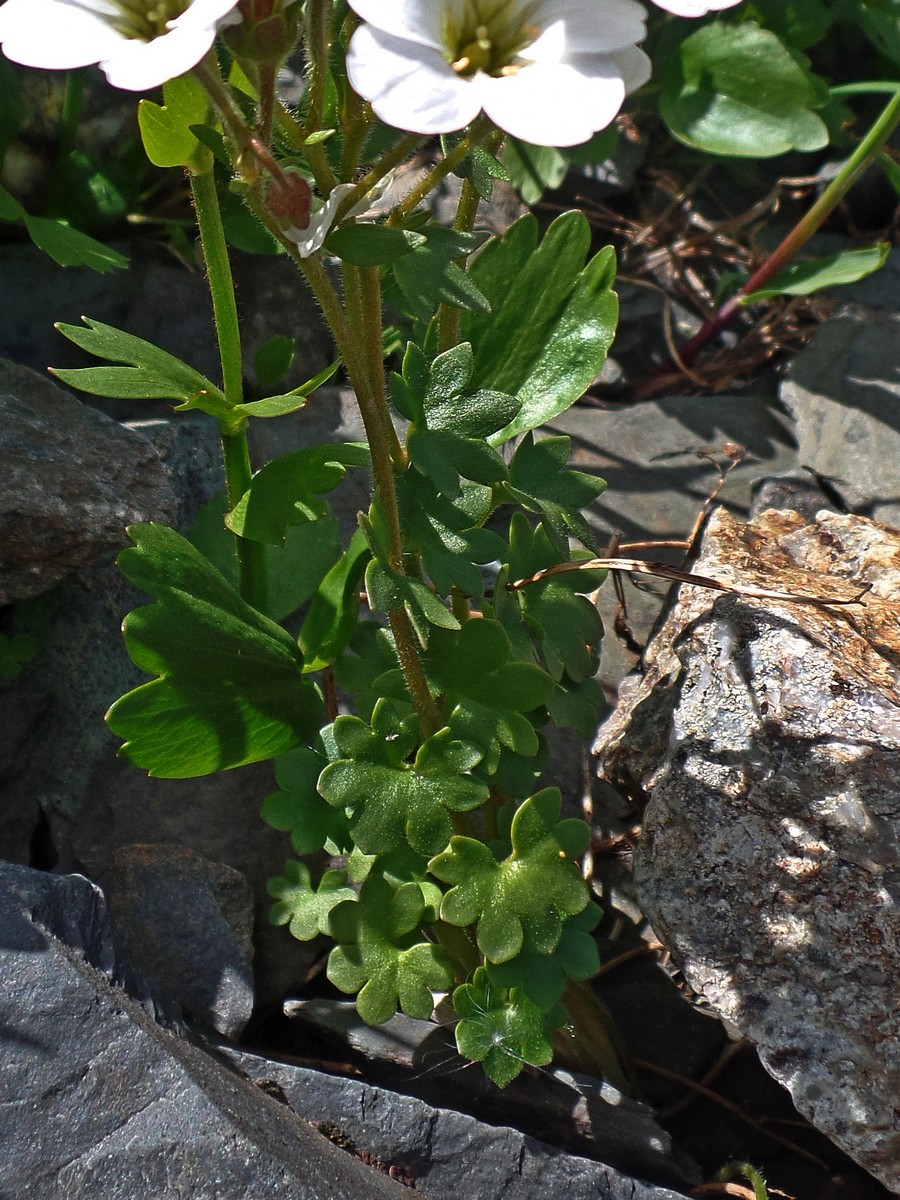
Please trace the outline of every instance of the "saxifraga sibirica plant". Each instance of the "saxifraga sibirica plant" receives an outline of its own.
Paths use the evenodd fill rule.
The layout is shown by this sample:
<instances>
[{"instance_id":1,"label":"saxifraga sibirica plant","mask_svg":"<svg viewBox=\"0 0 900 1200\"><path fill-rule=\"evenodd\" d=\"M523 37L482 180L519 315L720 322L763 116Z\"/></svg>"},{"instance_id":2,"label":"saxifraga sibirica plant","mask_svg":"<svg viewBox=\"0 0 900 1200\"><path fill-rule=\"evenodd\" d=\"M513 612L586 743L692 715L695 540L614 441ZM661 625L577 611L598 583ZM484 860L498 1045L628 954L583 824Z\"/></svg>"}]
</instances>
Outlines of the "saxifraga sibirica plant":
<instances>
[{"instance_id":1,"label":"saxifraga sibirica plant","mask_svg":"<svg viewBox=\"0 0 900 1200\"><path fill-rule=\"evenodd\" d=\"M597 552L584 512L605 484L568 466L569 438L534 433L580 398L600 371L616 329L615 260L609 247L592 254L590 226L579 211L561 214L541 236L534 216L523 216L501 238L474 231L478 204L507 173L498 158L504 139L561 148L580 146L613 122L628 94L650 79L645 7L630 0L173 0L8 0L0 9L0 40L7 56L26 65L69 70L98 62L113 85L140 93L163 84L163 105L142 98L138 113L146 154L156 166L184 169L191 186L220 347L221 378L213 381L159 348L94 320L61 329L77 346L115 365L55 372L69 385L104 396L169 399L218 421L225 465L229 551L218 570L188 539L158 524L131 527L120 570L153 600L127 616L123 633L132 660L153 678L115 702L107 717L127 760L157 776L187 778L273 759L278 790L263 801L262 819L287 835L295 855L271 883L272 919L301 939L331 938L327 976L372 1024L401 1011L429 1018L438 994L450 994L459 1051L501 1085L558 1055L628 1086L588 982L599 967L593 931L601 914L579 865L591 832L582 820L562 817L560 790L538 786L553 726L592 736L603 699L596 675L602 627L590 595L603 581L602 569L552 573L524 587L512 586L544 570ZM222 187L235 192L308 283L331 330L338 358L330 369L285 393L246 400L240 332L219 200ZM729 37L728 82L759 69L761 38L770 49L765 68L780 84L777 136L805 150L828 142L805 67L772 34L736 13L702 22L695 36L680 19L733 8L740 0L659 0L669 46L682 46L682 84L667 74L661 99L671 126L690 125L691 71L713 79ZM247 424L298 411L340 366L355 392L367 440L307 446L251 470ZM345 545L328 497L348 472L371 472L372 502ZM393 170L438 137L433 167L399 199L385 199ZM297 111L279 100L278 70L298 50L304 56L305 90ZM426 199L451 174L459 178L459 206L449 228L433 218ZM386 370L382 318L388 298L402 330L400 353ZM299 634L283 623L300 612Z\"/></svg>"}]
</instances>

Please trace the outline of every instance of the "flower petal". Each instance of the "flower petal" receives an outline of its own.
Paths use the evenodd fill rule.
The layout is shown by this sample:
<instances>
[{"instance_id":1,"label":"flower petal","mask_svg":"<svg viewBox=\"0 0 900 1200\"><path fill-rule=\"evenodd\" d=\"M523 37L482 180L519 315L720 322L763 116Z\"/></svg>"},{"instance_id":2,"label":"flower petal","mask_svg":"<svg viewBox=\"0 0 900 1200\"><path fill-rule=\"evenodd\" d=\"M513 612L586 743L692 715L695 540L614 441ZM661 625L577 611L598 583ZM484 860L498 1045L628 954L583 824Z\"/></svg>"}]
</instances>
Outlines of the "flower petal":
<instances>
[{"instance_id":1,"label":"flower petal","mask_svg":"<svg viewBox=\"0 0 900 1200\"><path fill-rule=\"evenodd\" d=\"M149 90L183 74L195 66L211 47L215 37L215 26L210 25L197 28L190 26L174 28L169 32L148 42L121 39L115 53L99 63L111 85L124 90L135 91Z\"/></svg>"},{"instance_id":2,"label":"flower petal","mask_svg":"<svg viewBox=\"0 0 900 1200\"><path fill-rule=\"evenodd\" d=\"M547 31L556 23L564 24L566 52L606 52L637 43L646 37L646 8L635 0L540 0L534 21L542 31ZM544 38L540 38L523 53L523 57L532 58L544 57L539 45Z\"/></svg>"},{"instance_id":3,"label":"flower petal","mask_svg":"<svg viewBox=\"0 0 900 1200\"><path fill-rule=\"evenodd\" d=\"M350 6L363 20L376 29L399 38L438 49L442 47L441 34L442 18L447 7L446 2L436 3L432 0L348 0Z\"/></svg>"},{"instance_id":4,"label":"flower petal","mask_svg":"<svg viewBox=\"0 0 900 1200\"><path fill-rule=\"evenodd\" d=\"M560 147L580 144L588 140L594 133L610 124L620 109L625 97L625 84L617 62L612 55L583 55L566 63L544 62L531 64L513 75L497 78L478 76L485 112L496 124L507 132L533 144Z\"/></svg>"},{"instance_id":5,"label":"flower petal","mask_svg":"<svg viewBox=\"0 0 900 1200\"><path fill-rule=\"evenodd\" d=\"M461 129L476 117L481 107L479 96L471 81L457 75L436 49L397 38L370 25L362 25L352 36L347 55L347 74L352 87L371 104L374 111L382 121L397 128L423 134L437 134Z\"/></svg>"},{"instance_id":6,"label":"flower petal","mask_svg":"<svg viewBox=\"0 0 900 1200\"><path fill-rule=\"evenodd\" d=\"M47 69L71 69L95 63L121 46L124 40L99 14L107 8L99 3L91 9L54 0L8 0L0 9L0 43L7 58L23 65Z\"/></svg>"},{"instance_id":7,"label":"flower petal","mask_svg":"<svg viewBox=\"0 0 900 1200\"><path fill-rule=\"evenodd\" d=\"M658 6L678 16L694 18L703 16L712 11L717 11L731 7L741 2L741 0L653 0Z\"/></svg>"},{"instance_id":8,"label":"flower petal","mask_svg":"<svg viewBox=\"0 0 900 1200\"><path fill-rule=\"evenodd\" d=\"M636 46L631 46L614 52L611 56L615 61L623 78L626 94L629 94L645 84L650 79L652 71L652 62L646 53Z\"/></svg>"},{"instance_id":9,"label":"flower petal","mask_svg":"<svg viewBox=\"0 0 900 1200\"><path fill-rule=\"evenodd\" d=\"M354 185L349 183L336 185L325 203L319 210L311 212L308 226L304 230L292 229L285 229L285 236L297 244L300 256L306 258L320 249L332 227L336 213L343 199L354 189ZM349 215L357 211L360 206L356 206Z\"/></svg>"}]
</instances>

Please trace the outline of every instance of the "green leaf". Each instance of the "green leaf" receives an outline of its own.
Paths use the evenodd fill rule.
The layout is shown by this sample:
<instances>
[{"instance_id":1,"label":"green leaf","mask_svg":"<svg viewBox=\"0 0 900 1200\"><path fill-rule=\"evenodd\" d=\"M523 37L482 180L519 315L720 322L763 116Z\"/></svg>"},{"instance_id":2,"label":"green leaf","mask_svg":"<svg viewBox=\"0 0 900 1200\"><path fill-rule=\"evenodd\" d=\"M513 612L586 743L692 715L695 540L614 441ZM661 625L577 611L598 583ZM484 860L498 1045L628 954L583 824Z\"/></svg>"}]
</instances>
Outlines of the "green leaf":
<instances>
[{"instance_id":1,"label":"green leaf","mask_svg":"<svg viewBox=\"0 0 900 1200\"><path fill-rule=\"evenodd\" d=\"M532 724L523 714L544 704L553 690L553 680L533 663L510 661L511 648L509 639L499 622L486 618L468 620L458 631L433 630L425 658L426 673L434 689L444 696L449 725L457 735L482 747L488 756L486 767L490 771L502 745L523 755L534 755L538 748L538 739Z\"/></svg>"},{"instance_id":2,"label":"green leaf","mask_svg":"<svg viewBox=\"0 0 900 1200\"><path fill-rule=\"evenodd\" d=\"M281 546L267 545L265 551L268 588L265 612L272 620L281 621L295 611L315 593L331 569L336 565L341 553L338 520L330 514L318 519L289 529ZM226 497L220 493L200 508L187 535L188 539L236 589L240 586L235 537L226 527L225 520L228 511ZM312 669L307 662L305 671Z\"/></svg>"},{"instance_id":3,"label":"green leaf","mask_svg":"<svg viewBox=\"0 0 900 1200\"><path fill-rule=\"evenodd\" d=\"M463 258L481 244L485 235L462 233L429 223L420 231L428 240L391 264L394 277L414 316L427 321L438 306L445 303L462 309L485 313L489 311L489 304L479 287L455 260Z\"/></svg>"},{"instance_id":4,"label":"green leaf","mask_svg":"<svg viewBox=\"0 0 900 1200\"><path fill-rule=\"evenodd\" d=\"M120 698L106 715L111 730L125 741L121 754L153 775L171 778L194 777L276 756L305 741L317 728L322 709L318 693L302 676L302 656L290 634L244 602L237 593L188 541L172 530L152 524L128 528L135 547L120 554L119 567L132 583L158 600L127 615L123 626L126 646L137 667L159 677Z\"/></svg>"},{"instance_id":5,"label":"green leaf","mask_svg":"<svg viewBox=\"0 0 900 1200\"><path fill-rule=\"evenodd\" d=\"M135 336L87 317L83 317L85 328L60 323L55 326L66 338L92 355L128 365L124 366L75 369L51 369L62 381L89 393L128 399L176 399L187 405L203 394L213 407L221 406L226 416L230 414L220 390L204 376L176 357Z\"/></svg>"},{"instance_id":6,"label":"green leaf","mask_svg":"<svg viewBox=\"0 0 900 1200\"><path fill-rule=\"evenodd\" d=\"M296 343L294 338L288 335L278 334L268 338L257 350L253 359L253 369L259 388L268 390L274 387L284 376L293 364L296 350Z\"/></svg>"},{"instance_id":7,"label":"green leaf","mask_svg":"<svg viewBox=\"0 0 900 1200\"><path fill-rule=\"evenodd\" d=\"M347 466L366 466L371 461L366 443L338 443L308 447L282 456L270 462L254 475L249 488L226 519L227 527L248 540L279 544L283 541L290 527L318 519L325 511L325 504L316 497L333 489L343 479Z\"/></svg>"},{"instance_id":8,"label":"green leaf","mask_svg":"<svg viewBox=\"0 0 900 1200\"><path fill-rule=\"evenodd\" d=\"M352 848L348 821L345 814L330 806L315 790L316 779L324 764L316 759L316 777L309 788L269 793L261 808L261 818L268 825L280 831L290 833L292 847L298 855L314 854L325 848L331 853L344 853Z\"/></svg>"},{"instance_id":9,"label":"green leaf","mask_svg":"<svg viewBox=\"0 0 900 1200\"><path fill-rule=\"evenodd\" d=\"M524 948L516 957L499 964L487 962L486 967L487 975L491 982L499 988L520 988L530 1001L546 1012L550 1010L561 998L570 979L585 980L594 976L599 968L599 954L596 942L591 933L603 914L601 908L591 901L579 914L565 921L559 943L553 952L548 955Z\"/></svg>"},{"instance_id":10,"label":"green leaf","mask_svg":"<svg viewBox=\"0 0 900 1200\"><path fill-rule=\"evenodd\" d=\"M385 677L394 678L399 666L399 662L392 634L389 628L375 620L360 620L353 631L346 651L334 662L334 678L339 688L353 695L356 714L366 720L370 720L379 701L388 694L384 686ZM413 708L404 687L399 695L392 693L395 705L410 714Z\"/></svg>"},{"instance_id":11,"label":"green leaf","mask_svg":"<svg viewBox=\"0 0 900 1200\"><path fill-rule=\"evenodd\" d=\"M482 597L484 590L484 579L475 564L486 564L501 558L507 548L503 538L479 526L490 511L490 492L483 488L467 484L454 502L437 493L429 481L412 472L398 482L398 499L407 548L421 557L425 571L440 595L449 596L454 585L467 596Z\"/></svg>"},{"instance_id":12,"label":"green leaf","mask_svg":"<svg viewBox=\"0 0 900 1200\"><path fill-rule=\"evenodd\" d=\"M456 1028L457 1051L464 1057L479 1062L490 1079L500 1087L504 1087L519 1074L526 1063L543 1067L552 1061L553 1051L550 1034L567 1020L567 1014L560 1005L547 1012L536 1005L519 989L508 991L493 984L484 968L478 968L471 982L459 986L453 993L453 1004L459 1018Z\"/></svg>"},{"instance_id":13,"label":"green leaf","mask_svg":"<svg viewBox=\"0 0 900 1200\"><path fill-rule=\"evenodd\" d=\"M568 172L569 159L566 154L558 149L530 144L515 138L507 138L502 154L502 160L512 181L526 205L534 205L540 200L546 190L558 188Z\"/></svg>"},{"instance_id":14,"label":"green leaf","mask_svg":"<svg viewBox=\"0 0 900 1200\"><path fill-rule=\"evenodd\" d=\"M820 0L754 0L743 7L740 14L743 19L750 19L777 34L790 45L802 49L820 42L828 32L835 18L835 12Z\"/></svg>"},{"instance_id":15,"label":"green leaf","mask_svg":"<svg viewBox=\"0 0 900 1200\"><path fill-rule=\"evenodd\" d=\"M566 436L549 437L536 442L531 432L520 443L510 465L509 483L502 486L502 494L510 500L544 516L548 531L554 536L556 549L561 557L566 556L568 535L573 535L589 548L595 547L595 538L580 510L593 502L606 486L601 478L565 468L572 440Z\"/></svg>"},{"instance_id":16,"label":"green leaf","mask_svg":"<svg viewBox=\"0 0 900 1200\"><path fill-rule=\"evenodd\" d=\"M359 609L359 589L370 554L362 531L356 530L345 552L324 577L315 594L298 636L298 642L306 660L306 671L319 670L335 661L348 645L356 627Z\"/></svg>"},{"instance_id":17,"label":"green leaf","mask_svg":"<svg viewBox=\"0 0 900 1200\"><path fill-rule=\"evenodd\" d=\"M772 157L792 150L813 151L828 145L828 129L814 110L827 98L820 94L800 52L789 50L776 34L749 21L737 24L719 19L691 33L662 56L662 88L659 110L674 136L686 144L710 153L733 157Z\"/></svg>"},{"instance_id":18,"label":"green leaf","mask_svg":"<svg viewBox=\"0 0 900 1200\"><path fill-rule=\"evenodd\" d=\"M85 266L101 273L114 268L127 268L128 258L78 230L71 227L63 220L26 215L22 218L31 239L37 247L45 252L61 266Z\"/></svg>"},{"instance_id":19,"label":"green leaf","mask_svg":"<svg viewBox=\"0 0 900 1200\"><path fill-rule=\"evenodd\" d=\"M482 753L476 745L455 739L446 728L420 745L413 763L405 761L410 748L394 731L385 736L355 717L343 715L334 722L334 734L342 757L325 768L318 783L319 791L332 806L352 809L351 828L356 845L366 854L383 854L404 840L420 854L433 854L448 843L452 830L449 812L468 811L481 805L489 795L487 786L467 773L481 760ZM373 719L376 724L385 708L377 705Z\"/></svg>"},{"instance_id":20,"label":"green leaf","mask_svg":"<svg viewBox=\"0 0 900 1200\"><path fill-rule=\"evenodd\" d=\"M426 641L432 626L447 629L459 629L459 623L447 607L424 582L399 573L383 562L373 558L366 567L365 578L365 587L371 611L388 613L395 610L405 609L421 639Z\"/></svg>"},{"instance_id":21,"label":"green leaf","mask_svg":"<svg viewBox=\"0 0 900 1200\"><path fill-rule=\"evenodd\" d=\"M154 165L162 168L180 166L201 169L210 163L210 157L191 129L191 125L203 125L209 111L209 99L201 84L189 73L170 80L163 85L163 107L143 98L138 104L138 121L142 139L147 156Z\"/></svg>"},{"instance_id":22,"label":"green leaf","mask_svg":"<svg viewBox=\"0 0 900 1200\"><path fill-rule=\"evenodd\" d=\"M496 158L481 147L476 146L466 158L455 168L454 173L457 177L469 180L482 199L490 203L493 193L493 183L495 179L509 180L509 172ZM446 142L445 153L449 147L449 139L442 137L442 144Z\"/></svg>"},{"instance_id":23,"label":"green leaf","mask_svg":"<svg viewBox=\"0 0 900 1200\"><path fill-rule=\"evenodd\" d=\"M576 683L594 675L597 667L596 646L603 632L601 621L595 605L581 593L594 591L605 576L605 572L572 570L551 575L512 592L498 592L495 601L498 615L506 628L523 622L540 647L543 664L550 675L559 682L565 674ZM533 531L522 513L516 512L511 522L509 572L514 579L522 579L564 561L541 524Z\"/></svg>"},{"instance_id":24,"label":"green leaf","mask_svg":"<svg viewBox=\"0 0 900 1200\"><path fill-rule=\"evenodd\" d=\"M483 292L491 308L491 317L462 315L461 339L471 343L474 354L473 387L514 395L522 405L519 413L503 428L488 438L494 446L551 420L579 398L599 374L614 334L619 307L612 289L616 262L611 248L603 249L585 265L592 235L586 219L580 212L569 212L554 220L539 245L536 220L528 215L513 224L502 239L495 239L482 249L469 266L469 277Z\"/></svg>"},{"instance_id":25,"label":"green leaf","mask_svg":"<svg viewBox=\"0 0 900 1200\"><path fill-rule=\"evenodd\" d=\"M386 1021L400 1008L410 1016L427 1019L433 1011L432 991L445 990L452 984L453 973L444 951L438 946L422 940L418 928L425 915L425 904L420 887L412 882L394 888L381 874L371 873L362 885L358 901L347 901L330 911L329 931L338 944L329 955L327 976L340 991L357 994L357 1011L364 1021L374 1025Z\"/></svg>"},{"instance_id":26,"label":"green leaf","mask_svg":"<svg viewBox=\"0 0 900 1200\"><path fill-rule=\"evenodd\" d=\"M285 394L268 397L264 399L235 405L233 411L250 417L269 418L285 415L303 409L311 395L334 375L341 365L341 360L337 359L314 377Z\"/></svg>"},{"instance_id":27,"label":"green leaf","mask_svg":"<svg viewBox=\"0 0 900 1200\"><path fill-rule=\"evenodd\" d=\"M498 964L516 957L527 940L528 948L549 955L558 947L566 918L581 912L590 901L587 885L572 859L585 852L591 832L584 822L574 819L560 821L561 795L557 788L547 788L525 801L516 812L511 827L512 853L499 863L485 844L468 837L452 837L450 848L429 862L430 873L453 885L442 901L441 918L454 926L476 925L476 941L485 958Z\"/></svg>"},{"instance_id":28,"label":"green leaf","mask_svg":"<svg viewBox=\"0 0 900 1200\"><path fill-rule=\"evenodd\" d=\"M353 266L366 267L393 262L426 243L426 236L412 230L368 223L364 224L347 224L338 228L326 239L325 250Z\"/></svg>"},{"instance_id":29,"label":"green leaf","mask_svg":"<svg viewBox=\"0 0 900 1200\"><path fill-rule=\"evenodd\" d=\"M268 892L277 902L270 907L269 921L276 926L288 924L291 934L299 940L306 941L329 932L329 921L333 909L341 903L356 900L355 892L347 884L346 872L332 868L324 872L316 889L312 885L310 871L304 863L289 860L285 865L284 875L268 880Z\"/></svg>"},{"instance_id":30,"label":"green leaf","mask_svg":"<svg viewBox=\"0 0 900 1200\"><path fill-rule=\"evenodd\" d=\"M463 343L439 355L427 366L423 353L411 343L407 348L402 377L394 377L392 391L399 410L412 422L407 447L416 469L430 479L438 490L452 498L458 494L460 476L487 485L506 479L506 465L499 454L484 439L506 424L518 413L519 403L515 398L496 391L475 390L468 387L474 368L474 357L470 343Z\"/></svg>"},{"instance_id":31,"label":"green leaf","mask_svg":"<svg viewBox=\"0 0 900 1200\"><path fill-rule=\"evenodd\" d=\"M884 265L890 252L890 243L882 242L873 246L845 251L832 255L792 264L776 274L765 286L743 297L741 302L746 305L780 295L807 295L826 288L855 282L873 273Z\"/></svg>"}]
</instances>

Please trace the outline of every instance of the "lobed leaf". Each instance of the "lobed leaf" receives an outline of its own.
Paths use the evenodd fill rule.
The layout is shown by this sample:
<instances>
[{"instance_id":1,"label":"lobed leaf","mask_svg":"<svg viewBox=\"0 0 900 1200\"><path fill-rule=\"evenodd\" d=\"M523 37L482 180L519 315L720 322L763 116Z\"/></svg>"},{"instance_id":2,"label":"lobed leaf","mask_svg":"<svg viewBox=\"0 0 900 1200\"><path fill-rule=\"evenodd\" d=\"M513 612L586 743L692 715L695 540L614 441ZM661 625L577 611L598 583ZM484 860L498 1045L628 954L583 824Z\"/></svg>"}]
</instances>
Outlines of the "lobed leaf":
<instances>
[{"instance_id":1,"label":"lobed leaf","mask_svg":"<svg viewBox=\"0 0 900 1200\"><path fill-rule=\"evenodd\" d=\"M514 395L521 405L518 415L489 439L493 446L541 425L566 409L582 395L600 372L614 334L619 307L612 289L616 264L611 248L603 249L585 265L592 235L586 219L581 212L569 212L554 220L539 244L535 218L527 216L514 223L502 238L491 241L471 262L468 275L486 296L491 310L490 317L463 315L460 337L473 345L475 387Z\"/></svg>"},{"instance_id":2,"label":"lobed leaf","mask_svg":"<svg viewBox=\"0 0 900 1200\"><path fill-rule=\"evenodd\" d=\"M269 893L277 902L270 907L269 920L274 925L288 924L291 934L299 940L306 941L329 932L329 921L332 910L341 903L355 900L355 892L347 884L346 872L332 868L324 872L317 887L313 887L309 869L303 862L289 861L285 864L284 875L269 880L267 887Z\"/></svg>"},{"instance_id":3,"label":"lobed leaf","mask_svg":"<svg viewBox=\"0 0 900 1200\"><path fill-rule=\"evenodd\" d=\"M358 900L346 901L331 910L327 929L337 943L329 956L327 976L340 991L358 994L356 1004L358 1013L367 1023L375 1025L386 1021L400 1008L410 1016L426 1019L431 1016L433 1005L432 991L448 989L454 979L451 967L442 947L422 940L418 928L424 917L425 905L421 890L415 882L394 887L380 874L370 873L361 887Z\"/></svg>"},{"instance_id":4,"label":"lobed leaf","mask_svg":"<svg viewBox=\"0 0 900 1200\"><path fill-rule=\"evenodd\" d=\"M580 820L559 820L561 797L559 789L547 788L525 801L516 812L511 827L512 852L499 863L485 844L467 837L453 837L449 849L430 861L429 871L452 886L442 901L441 918L452 925L467 926L475 923L477 944L488 961L501 964L520 953L527 937L529 947L543 954L551 954L559 944L565 919L582 911L589 902L587 887L572 859L585 851L590 829Z\"/></svg>"},{"instance_id":5,"label":"lobed leaf","mask_svg":"<svg viewBox=\"0 0 900 1200\"><path fill-rule=\"evenodd\" d=\"M157 598L155 603L132 611L123 624L126 646L136 666L159 677L124 695L106 714L110 729L125 741L119 753L153 775L172 778L194 777L280 755L313 734L318 725L322 706L316 689L302 677L303 656L287 631L245 603L219 572L185 539L171 529L151 524L128 528L135 546L120 555L119 568L138 588Z\"/></svg>"}]
</instances>

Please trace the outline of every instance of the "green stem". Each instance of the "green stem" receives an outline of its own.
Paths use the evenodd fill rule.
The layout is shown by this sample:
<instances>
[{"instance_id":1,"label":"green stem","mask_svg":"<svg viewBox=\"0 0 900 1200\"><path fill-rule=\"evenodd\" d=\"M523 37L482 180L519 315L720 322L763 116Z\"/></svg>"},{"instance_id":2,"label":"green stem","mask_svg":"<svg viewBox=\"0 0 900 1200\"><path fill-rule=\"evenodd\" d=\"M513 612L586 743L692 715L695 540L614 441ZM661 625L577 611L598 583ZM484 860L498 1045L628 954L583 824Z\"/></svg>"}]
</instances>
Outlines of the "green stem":
<instances>
[{"instance_id":1,"label":"green stem","mask_svg":"<svg viewBox=\"0 0 900 1200\"><path fill-rule=\"evenodd\" d=\"M307 138L322 129L332 38L333 0L307 0L306 13L306 47L308 67L307 77L305 134ZM304 153L321 194L327 197L335 185L336 179L322 144L304 145Z\"/></svg>"},{"instance_id":2,"label":"green stem","mask_svg":"<svg viewBox=\"0 0 900 1200\"><path fill-rule=\"evenodd\" d=\"M380 275L376 267L365 271L345 265L347 312L317 255L303 258L268 212L257 192L248 191L245 199L256 216L285 249L305 277L330 328L357 397L372 456L374 489L390 529L391 567L400 573L404 573L403 546L394 474L395 459L401 468L406 460L387 411L381 351L381 317ZM421 662L419 642L406 611L400 608L388 614L400 662L426 738L439 729L438 713L427 684Z\"/></svg>"},{"instance_id":3,"label":"green stem","mask_svg":"<svg viewBox=\"0 0 900 1200\"><path fill-rule=\"evenodd\" d=\"M821 226L829 215L871 164L900 122L900 90L895 90L891 99L856 149L810 209L754 274L678 351L678 364L669 359L654 375L654 381L676 370L679 364L690 367L704 347L717 336L743 306L747 297L767 283L779 271L791 261L800 249ZM634 393L639 399L649 387L657 391L656 385L646 384Z\"/></svg>"},{"instance_id":4,"label":"green stem","mask_svg":"<svg viewBox=\"0 0 900 1200\"><path fill-rule=\"evenodd\" d=\"M335 224L339 224L348 211L363 200L376 185L397 166L404 161L427 140L416 133L402 139L375 164L358 182L342 201L337 214Z\"/></svg>"},{"instance_id":5,"label":"green stem","mask_svg":"<svg viewBox=\"0 0 900 1200\"><path fill-rule=\"evenodd\" d=\"M477 189L469 179L463 179L453 228L460 232L471 232L474 226L481 197ZM457 345L459 341L461 310L457 307L444 304L440 308L439 319L438 348L441 353ZM493 131L485 140L485 149L492 155L496 152L503 138L502 131ZM457 264L464 268L463 261Z\"/></svg>"},{"instance_id":6,"label":"green stem","mask_svg":"<svg viewBox=\"0 0 900 1200\"><path fill-rule=\"evenodd\" d=\"M432 190L463 161L468 154L486 138L493 128L489 119L482 115L473 122L467 135L460 140L442 159L404 198L395 208L388 221L392 225L398 224L423 201Z\"/></svg>"},{"instance_id":7,"label":"green stem","mask_svg":"<svg viewBox=\"0 0 900 1200\"><path fill-rule=\"evenodd\" d=\"M222 371L223 393L229 408L243 401L243 374L240 332L232 274L213 174L212 170L199 174L189 174L210 292ZM252 473L246 430L234 431L224 422L219 423L229 509L233 509L249 486ZM267 587L264 545L236 536L241 595L258 609L265 610Z\"/></svg>"}]
</instances>

